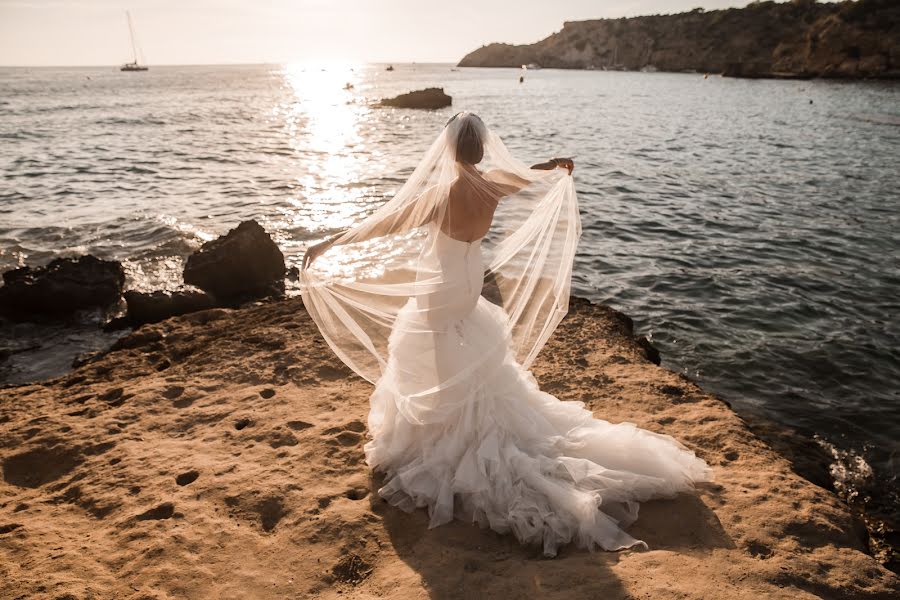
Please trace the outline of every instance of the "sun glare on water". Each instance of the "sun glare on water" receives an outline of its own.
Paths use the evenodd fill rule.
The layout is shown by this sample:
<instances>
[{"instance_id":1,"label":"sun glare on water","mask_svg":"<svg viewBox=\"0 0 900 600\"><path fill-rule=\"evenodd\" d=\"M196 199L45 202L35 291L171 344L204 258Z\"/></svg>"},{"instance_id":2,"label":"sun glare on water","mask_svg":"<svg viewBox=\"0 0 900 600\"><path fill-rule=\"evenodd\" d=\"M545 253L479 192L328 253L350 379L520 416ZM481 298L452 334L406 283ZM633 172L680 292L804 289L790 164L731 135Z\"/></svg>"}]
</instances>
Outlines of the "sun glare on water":
<instances>
[{"instance_id":1,"label":"sun glare on water","mask_svg":"<svg viewBox=\"0 0 900 600\"><path fill-rule=\"evenodd\" d=\"M362 85L364 65L344 62L326 63L299 63L284 65L278 73L287 92L283 100L273 111L277 117L283 120L290 144L298 159L295 166L296 192L288 199L280 229L298 233L325 234L347 228L358 222L371 207L370 189L362 183L370 151L361 133L364 124L372 117L372 110L357 88ZM335 274L353 271L356 257L350 248L342 248L340 253L332 251L317 262L317 270L326 270ZM309 240L291 239L282 241L289 248L306 246Z\"/></svg>"}]
</instances>

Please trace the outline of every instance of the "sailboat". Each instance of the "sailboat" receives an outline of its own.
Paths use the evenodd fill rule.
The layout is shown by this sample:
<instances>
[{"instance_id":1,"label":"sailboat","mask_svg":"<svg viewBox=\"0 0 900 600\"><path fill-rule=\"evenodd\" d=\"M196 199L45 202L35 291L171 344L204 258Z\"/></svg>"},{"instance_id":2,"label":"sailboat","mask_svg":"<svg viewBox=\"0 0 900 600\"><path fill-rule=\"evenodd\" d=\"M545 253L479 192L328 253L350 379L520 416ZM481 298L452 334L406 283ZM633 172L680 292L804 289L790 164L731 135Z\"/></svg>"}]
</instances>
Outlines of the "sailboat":
<instances>
[{"instance_id":1,"label":"sailboat","mask_svg":"<svg viewBox=\"0 0 900 600\"><path fill-rule=\"evenodd\" d=\"M133 53L133 61L125 64L119 70L129 72L143 71L147 71L148 67L145 65L138 64L138 55L137 44L135 38L134 30L130 13L126 10L126 14L129 30Z\"/></svg>"}]
</instances>

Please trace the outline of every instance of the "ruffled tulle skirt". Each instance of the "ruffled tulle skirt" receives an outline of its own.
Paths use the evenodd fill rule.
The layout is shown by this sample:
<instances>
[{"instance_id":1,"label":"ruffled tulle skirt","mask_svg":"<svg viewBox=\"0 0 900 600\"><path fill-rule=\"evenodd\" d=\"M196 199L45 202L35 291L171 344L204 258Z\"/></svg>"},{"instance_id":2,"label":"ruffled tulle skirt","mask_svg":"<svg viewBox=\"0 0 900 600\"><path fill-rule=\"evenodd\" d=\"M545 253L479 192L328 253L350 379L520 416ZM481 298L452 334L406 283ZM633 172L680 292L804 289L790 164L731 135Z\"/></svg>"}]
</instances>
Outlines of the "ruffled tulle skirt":
<instances>
[{"instance_id":1,"label":"ruffled tulle skirt","mask_svg":"<svg viewBox=\"0 0 900 600\"><path fill-rule=\"evenodd\" d=\"M631 423L614 424L594 418L581 402L563 401L540 390L532 374L517 363L509 348L509 335L503 310L482 298L464 318L435 327L433 323L418 322L414 305L403 313L389 340L389 362L371 397L369 424L371 439L364 448L369 466L386 474L380 495L393 505L407 511L426 506L432 528L456 519L477 523L501 533L512 532L522 543L542 545L544 554L553 557L560 546L574 542L579 548L617 550L646 544L623 531L637 518L639 502L692 490L695 482L710 480L710 467L674 438L640 429Z\"/></svg>"}]
</instances>

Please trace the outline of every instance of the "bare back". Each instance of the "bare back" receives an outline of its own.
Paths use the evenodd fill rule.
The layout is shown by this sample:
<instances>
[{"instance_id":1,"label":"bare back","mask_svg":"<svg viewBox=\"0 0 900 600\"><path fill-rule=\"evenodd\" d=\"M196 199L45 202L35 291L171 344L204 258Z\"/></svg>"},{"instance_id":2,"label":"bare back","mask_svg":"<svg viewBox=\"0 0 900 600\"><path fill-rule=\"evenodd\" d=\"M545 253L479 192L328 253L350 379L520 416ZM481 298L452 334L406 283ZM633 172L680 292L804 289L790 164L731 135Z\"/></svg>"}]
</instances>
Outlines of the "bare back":
<instances>
[{"instance_id":1,"label":"bare back","mask_svg":"<svg viewBox=\"0 0 900 600\"><path fill-rule=\"evenodd\" d=\"M476 170L465 170L452 185L448 197L448 206L441 225L441 231L453 238L465 242L477 240L485 236L490 228L498 203L504 196L516 191L517 187L495 181L489 172L486 177Z\"/></svg>"}]
</instances>

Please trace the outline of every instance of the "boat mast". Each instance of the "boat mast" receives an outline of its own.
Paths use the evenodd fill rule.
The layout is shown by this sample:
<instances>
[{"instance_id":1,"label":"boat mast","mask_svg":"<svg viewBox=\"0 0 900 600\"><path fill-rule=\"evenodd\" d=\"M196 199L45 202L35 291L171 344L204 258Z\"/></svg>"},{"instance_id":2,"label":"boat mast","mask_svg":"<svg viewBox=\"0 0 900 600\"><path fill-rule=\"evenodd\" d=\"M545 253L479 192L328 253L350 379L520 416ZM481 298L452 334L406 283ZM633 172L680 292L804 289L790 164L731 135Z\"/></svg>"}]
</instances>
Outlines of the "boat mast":
<instances>
[{"instance_id":1,"label":"boat mast","mask_svg":"<svg viewBox=\"0 0 900 600\"><path fill-rule=\"evenodd\" d=\"M130 12L126 10L126 14L129 30L134 59L133 62L136 66L137 62L137 52L135 42L135 38L133 30L132 20L130 14Z\"/></svg>"}]
</instances>

